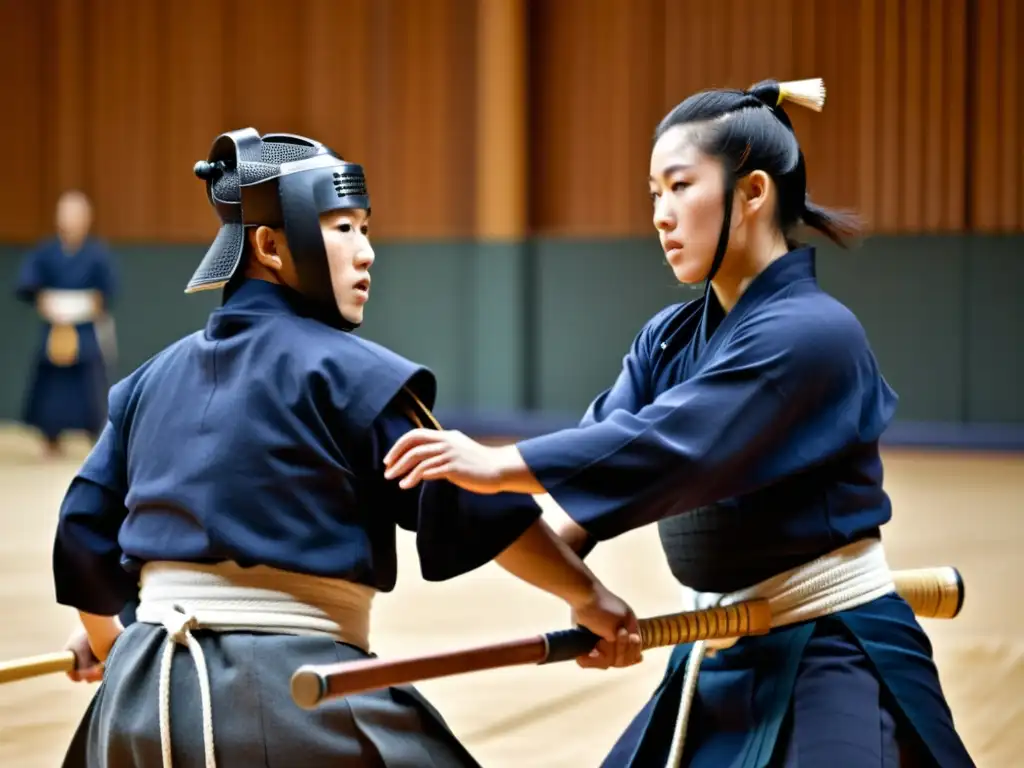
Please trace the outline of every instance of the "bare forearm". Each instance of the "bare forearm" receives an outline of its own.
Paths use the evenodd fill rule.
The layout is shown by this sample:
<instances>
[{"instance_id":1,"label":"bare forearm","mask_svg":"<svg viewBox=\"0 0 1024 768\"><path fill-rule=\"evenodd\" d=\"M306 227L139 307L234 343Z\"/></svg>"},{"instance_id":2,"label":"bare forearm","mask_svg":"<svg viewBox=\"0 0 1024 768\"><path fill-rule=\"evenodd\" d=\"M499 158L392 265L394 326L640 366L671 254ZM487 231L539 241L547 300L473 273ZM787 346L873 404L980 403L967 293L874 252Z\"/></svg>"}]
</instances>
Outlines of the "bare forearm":
<instances>
[{"instance_id":1,"label":"bare forearm","mask_svg":"<svg viewBox=\"0 0 1024 768\"><path fill-rule=\"evenodd\" d=\"M543 512L544 519L557 534L560 539L564 542L578 555L582 558L592 550L596 542L583 527L576 523L554 500L549 494L539 494L534 497Z\"/></svg>"},{"instance_id":2,"label":"bare forearm","mask_svg":"<svg viewBox=\"0 0 1024 768\"><path fill-rule=\"evenodd\" d=\"M593 548L596 543L586 530L566 514L554 501L532 473L515 444L498 447L502 491L533 494L544 511L544 515L550 522L550 527L557 531L557 537L582 558Z\"/></svg>"},{"instance_id":3,"label":"bare forearm","mask_svg":"<svg viewBox=\"0 0 1024 768\"><path fill-rule=\"evenodd\" d=\"M593 549L597 545L597 540L593 537L583 528L576 523L572 519L567 517L566 521L556 529L558 537L564 542L582 559L586 557Z\"/></svg>"},{"instance_id":4,"label":"bare forearm","mask_svg":"<svg viewBox=\"0 0 1024 768\"><path fill-rule=\"evenodd\" d=\"M545 489L538 481L523 459L515 444L510 444L496 449L499 461L502 490L506 492L529 494L533 495L546 493Z\"/></svg>"},{"instance_id":5,"label":"bare forearm","mask_svg":"<svg viewBox=\"0 0 1024 768\"><path fill-rule=\"evenodd\" d=\"M90 645L99 660L104 660L114 642L124 629L118 616L100 616L79 610L80 621L88 636Z\"/></svg>"},{"instance_id":6,"label":"bare forearm","mask_svg":"<svg viewBox=\"0 0 1024 768\"><path fill-rule=\"evenodd\" d=\"M496 562L508 572L534 586L560 598L570 605L578 605L588 601L601 585L593 574L542 518L538 518L523 535L496 558Z\"/></svg>"}]
</instances>

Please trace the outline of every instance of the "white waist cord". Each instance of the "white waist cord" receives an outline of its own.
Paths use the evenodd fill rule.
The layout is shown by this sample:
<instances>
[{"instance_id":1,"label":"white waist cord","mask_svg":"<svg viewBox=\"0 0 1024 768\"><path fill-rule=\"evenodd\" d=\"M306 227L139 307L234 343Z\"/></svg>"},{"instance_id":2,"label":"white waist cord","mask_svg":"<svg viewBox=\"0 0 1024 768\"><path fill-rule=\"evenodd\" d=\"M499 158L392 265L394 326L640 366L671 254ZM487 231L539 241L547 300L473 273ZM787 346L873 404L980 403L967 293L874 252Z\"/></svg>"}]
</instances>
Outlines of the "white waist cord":
<instances>
[{"instance_id":1,"label":"white waist cord","mask_svg":"<svg viewBox=\"0 0 1024 768\"><path fill-rule=\"evenodd\" d=\"M672 768L678 768L681 764L688 722L693 700L696 692L699 670L707 650L707 642L702 640L694 643L690 653L687 659L681 694L680 707L675 723L670 751L666 765Z\"/></svg>"},{"instance_id":2,"label":"white waist cord","mask_svg":"<svg viewBox=\"0 0 1024 768\"><path fill-rule=\"evenodd\" d=\"M169 634L162 655L158 689L160 734L163 768L173 768L170 716L171 672L176 646L180 644L187 647L194 662L199 680L206 768L216 768L210 678L202 647L191 632L196 630L268 632L278 634L326 636L368 650L369 612L374 590L347 582L285 572L261 566L243 569L232 563L204 566L174 563L151 563L142 570L140 604L136 612L138 622L162 625Z\"/></svg>"},{"instance_id":3,"label":"white waist cord","mask_svg":"<svg viewBox=\"0 0 1024 768\"><path fill-rule=\"evenodd\" d=\"M187 646L195 664L199 680L202 715L203 738L206 768L216 768L212 718L212 704L208 670L202 648L190 631L199 627L194 615L187 615L179 609L168 613L163 622L168 634L161 661L159 684L159 718L163 768L173 768L170 719L170 699L172 663L176 645L180 643Z\"/></svg>"},{"instance_id":4,"label":"white waist cord","mask_svg":"<svg viewBox=\"0 0 1024 768\"><path fill-rule=\"evenodd\" d=\"M874 539L866 539L845 546L804 565L770 578L751 587L730 594L698 593L690 592L691 609L701 609L756 599L767 599L772 610L772 626L777 627L814 619L863 605L895 590L881 541ZM686 663L679 707L666 768L681 768L689 717L696 692L700 667L706 654L736 644L738 637L725 640L699 641L694 643Z\"/></svg>"}]
</instances>

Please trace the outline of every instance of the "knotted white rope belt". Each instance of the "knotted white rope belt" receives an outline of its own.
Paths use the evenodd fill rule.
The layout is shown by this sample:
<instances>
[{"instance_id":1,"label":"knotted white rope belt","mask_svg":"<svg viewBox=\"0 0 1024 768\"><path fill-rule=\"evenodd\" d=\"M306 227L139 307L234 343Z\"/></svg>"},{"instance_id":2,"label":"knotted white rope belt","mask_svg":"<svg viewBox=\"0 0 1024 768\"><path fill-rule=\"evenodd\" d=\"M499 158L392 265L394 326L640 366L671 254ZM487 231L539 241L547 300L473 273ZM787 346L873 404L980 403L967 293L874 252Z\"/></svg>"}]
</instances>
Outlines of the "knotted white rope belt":
<instances>
[{"instance_id":1,"label":"knotted white rope belt","mask_svg":"<svg viewBox=\"0 0 1024 768\"><path fill-rule=\"evenodd\" d=\"M368 651L370 609L375 590L345 581L287 572L264 566L245 568L229 562L211 565L155 561L144 566L141 573L140 602L136 615L139 622L163 625L169 634L162 657L158 692L161 744L164 768L172 768L170 713L171 668L176 644L180 643L189 649L199 677L206 768L216 768L209 673L202 649L192 632L201 629L225 632L235 631L279 634L327 636Z\"/></svg>"},{"instance_id":2,"label":"knotted white rope belt","mask_svg":"<svg viewBox=\"0 0 1024 768\"><path fill-rule=\"evenodd\" d=\"M881 541L877 539L866 539L844 546L813 561L736 592L726 594L700 593L687 589L684 596L687 610L697 610L749 600L766 599L772 611L772 627L778 627L819 618L863 605L894 591L895 587ZM680 705L667 764L668 768L678 768L681 764L688 720L697 686L699 669L705 655L735 644L738 638L699 641L694 644L685 667Z\"/></svg>"}]
</instances>

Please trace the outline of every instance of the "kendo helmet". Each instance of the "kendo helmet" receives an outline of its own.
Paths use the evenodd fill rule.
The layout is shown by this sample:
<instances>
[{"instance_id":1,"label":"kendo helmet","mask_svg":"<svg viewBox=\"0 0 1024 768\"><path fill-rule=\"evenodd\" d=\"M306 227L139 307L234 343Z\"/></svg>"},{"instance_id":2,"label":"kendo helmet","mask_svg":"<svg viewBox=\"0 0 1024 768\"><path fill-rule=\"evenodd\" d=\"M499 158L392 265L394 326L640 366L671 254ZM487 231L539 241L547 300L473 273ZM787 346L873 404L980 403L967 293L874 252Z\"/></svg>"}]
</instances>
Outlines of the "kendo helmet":
<instances>
[{"instance_id":1,"label":"kendo helmet","mask_svg":"<svg viewBox=\"0 0 1024 768\"><path fill-rule=\"evenodd\" d=\"M281 133L260 135L251 127L221 134L214 142L206 161L196 162L194 173L206 182L208 199L220 218L220 230L186 287L186 293L223 288L235 275L241 263L246 237L244 229L263 225L284 230L295 263L301 293L341 323L333 292L329 267L319 219L322 214L341 209L371 209L363 167L345 160L322 143L302 136Z\"/></svg>"}]
</instances>

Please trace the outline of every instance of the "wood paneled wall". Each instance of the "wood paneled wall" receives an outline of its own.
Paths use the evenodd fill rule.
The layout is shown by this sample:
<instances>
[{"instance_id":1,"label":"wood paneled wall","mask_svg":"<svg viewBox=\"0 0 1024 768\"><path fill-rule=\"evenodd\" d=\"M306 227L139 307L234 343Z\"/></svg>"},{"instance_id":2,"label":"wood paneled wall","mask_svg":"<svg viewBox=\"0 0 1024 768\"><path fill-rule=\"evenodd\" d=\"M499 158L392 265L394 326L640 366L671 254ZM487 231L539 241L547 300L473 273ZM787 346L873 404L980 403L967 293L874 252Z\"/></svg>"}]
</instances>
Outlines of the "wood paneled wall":
<instances>
[{"instance_id":1,"label":"wood paneled wall","mask_svg":"<svg viewBox=\"0 0 1024 768\"><path fill-rule=\"evenodd\" d=\"M971 217L974 228L985 233L1024 229L1024 4L1019 0L976 0L977 12L973 25L972 40L974 59L969 81L976 118L971 124L972 139L969 145L971 169L970 187Z\"/></svg>"},{"instance_id":2,"label":"wood paneled wall","mask_svg":"<svg viewBox=\"0 0 1024 768\"><path fill-rule=\"evenodd\" d=\"M652 128L669 108L694 90L716 86L745 87L760 79L823 76L829 100L821 115L790 109L809 162L811 192L821 203L856 208L876 232L1024 231L1024 11L1017 0L535 0L97 0L0 0L0 66L7 96L0 134L7 155L0 192L0 241L26 241L49 232L57 192L68 187L83 187L96 201L98 232L114 241L206 241L217 228L192 167L219 132L244 126L312 135L367 166L374 202L376 236L391 239L514 237L528 232L582 237L646 234L652 228L645 181Z\"/></svg>"}]
</instances>

